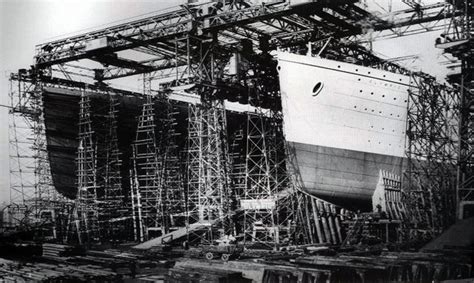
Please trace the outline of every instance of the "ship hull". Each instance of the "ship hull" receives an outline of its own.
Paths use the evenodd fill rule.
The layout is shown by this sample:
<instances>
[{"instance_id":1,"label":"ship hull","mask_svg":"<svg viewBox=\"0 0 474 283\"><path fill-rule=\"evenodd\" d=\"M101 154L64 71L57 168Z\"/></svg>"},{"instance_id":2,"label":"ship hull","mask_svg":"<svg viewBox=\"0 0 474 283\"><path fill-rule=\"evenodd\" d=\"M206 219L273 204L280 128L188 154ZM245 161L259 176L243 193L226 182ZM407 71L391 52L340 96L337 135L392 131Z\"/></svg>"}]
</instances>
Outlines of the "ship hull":
<instances>
[{"instance_id":1,"label":"ship hull","mask_svg":"<svg viewBox=\"0 0 474 283\"><path fill-rule=\"evenodd\" d=\"M344 149L292 142L288 142L288 146L292 149L294 155L294 161L289 165L297 167L298 176L297 180L304 190L311 194L323 199L347 208L364 210L371 209L371 198L379 178L379 170L385 170L396 174L401 175L406 165L406 158Z\"/></svg>"},{"instance_id":2,"label":"ship hull","mask_svg":"<svg viewBox=\"0 0 474 283\"><path fill-rule=\"evenodd\" d=\"M347 63L285 53L278 54L285 138L293 154L290 164L291 171L297 176L298 185L309 193L329 201L349 207L369 208L372 195L376 187L380 170L384 170L401 175L405 166L405 149L408 90L410 86L409 77Z\"/></svg>"}]
</instances>

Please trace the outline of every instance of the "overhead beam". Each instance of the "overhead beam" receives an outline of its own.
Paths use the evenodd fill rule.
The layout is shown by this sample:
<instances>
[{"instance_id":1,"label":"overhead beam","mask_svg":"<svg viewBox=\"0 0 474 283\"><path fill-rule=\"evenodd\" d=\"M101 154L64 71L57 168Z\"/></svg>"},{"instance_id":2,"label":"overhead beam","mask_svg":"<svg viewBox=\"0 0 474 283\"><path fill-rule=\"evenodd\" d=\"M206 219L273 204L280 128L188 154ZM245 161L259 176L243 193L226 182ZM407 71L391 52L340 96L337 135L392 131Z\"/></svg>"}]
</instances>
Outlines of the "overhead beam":
<instances>
[{"instance_id":1,"label":"overhead beam","mask_svg":"<svg viewBox=\"0 0 474 283\"><path fill-rule=\"evenodd\" d=\"M139 69L128 69L113 67L104 69L103 72L102 80L110 80L119 78L151 72L168 69L186 65L186 60L181 60L177 62L173 59L169 60L160 60L157 62L153 62L144 66L147 68Z\"/></svg>"},{"instance_id":2,"label":"overhead beam","mask_svg":"<svg viewBox=\"0 0 474 283\"><path fill-rule=\"evenodd\" d=\"M150 66L144 65L138 62L131 60L119 57L116 53L113 53L109 54L101 54L91 57L91 59L99 62L105 65L111 65L123 68L133 69L142 71L146 72L147 71L152 71L152 68Z\"/></svg>"},{"instance_id":3,"label":"overhead beam","mask_svg":"<svg viewBox=\"0 0 474 283\"><path fill-rule=\"evenodd\" d=\"M125 50L134 50L151 54L170 60L187 54L186 50L177 49L171 42L176 39L192 35L202 38L190 44L190 52L199 47L199 41L205 41L223 35L228 35L229 42L248 35L254 41L261 37L268 37L271 48L300 44L305 40L313 41L331 37L337 38L355 36L362 34L364 29L356 22L365 19L370 22L373 30L378 32L388 30L398 35L402 32L400 28L434 21L451 15L444 13L443 5L423 6L423 16L417 16L417 11L407 10L395 14L395 21L388 21L372 15L356 5L356 0L334 1L322 0L292 7L288 1L275 4L234 6L217 7L212 4L188 5L168 13L130 22L37 46L36 66L41 69L54 65L82 59L91 59L115 66L104 70L104 79L110 79L143 73L149 71L160 70L163 66L152 66L119 58L114 59L112 54ZM91 43L95 40L106 40L106 45L97 49L91 48ZM255 25L271 24L281 31L265 30ZM198 64L190 56L188 64ZM209 12L198 12L207 11L209 7L215 7ZM165 67L174 67L169 64Z\"/></svg>"},{"instance_id":4,"label":"overhead beam","mask_svg":"<svg viewBox=\"0 0 474 283\"><path fill-rule=\"evenodd\" d=\"M98 50L88 50L87 44L94 40L107 40L107 45L103 48L102 52L111 53L135 48L145 43L172 38L183 35L192 31L194 27L194 23L192 17L188 14L182 11L177 11L176 13L163 16L152 17L144 20L129 23L89 33L59 41L55 41L37 46L37 53L35 57L36 65L40 68L42 68L57 64L92 57ZM142 43L130 42L130 39L126 40L123 38L132 38L135 37L140 37Z\"/></svg>"}]
</instances>

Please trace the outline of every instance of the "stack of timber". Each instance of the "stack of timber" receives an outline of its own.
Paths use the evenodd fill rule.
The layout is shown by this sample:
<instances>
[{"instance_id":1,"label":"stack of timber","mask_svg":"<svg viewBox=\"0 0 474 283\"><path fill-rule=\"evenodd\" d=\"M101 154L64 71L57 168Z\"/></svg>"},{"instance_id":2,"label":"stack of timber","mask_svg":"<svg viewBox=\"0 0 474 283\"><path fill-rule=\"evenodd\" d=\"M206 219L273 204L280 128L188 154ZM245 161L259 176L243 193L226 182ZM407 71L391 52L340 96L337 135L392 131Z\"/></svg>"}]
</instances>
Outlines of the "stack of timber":
<instances>
[{"instance_id":1,"label":"stack of timber","mask_svg":"<svg viewBox=\"0 0 474 283\"><path fill-rule=\"evenodd\" d=\"M63 256L69 253L73 252L73 248L70 246L58 244L44 243L42 245L42 256L44 257L51 258L55 258Z\"/></svg>"},{"instance_id":2,"label":"stack of timber","mask_svg":"<svg viewBox=\"0 0 474 283\"><path fill-rule=\"evenodd\" d=\"M210 267L207 268L203 267L196 268L190 267L177 266L171 269L170 269L166 278L166 282L172 283L189 282L201 282L218 283L222 282L231 283L248 283L252 282L252 281L243 277L241 272L226 270L218 269Z\"/></svg>"},{"instance_id":3,"label":"stack of timber","mask_svg":"<svg viewBox=\"0 0 474 283\"><path fill-rule=\"evenodd\" d=\"M90 250L81 255L68 258L68 262L75 263L81 265L91 265L100 266L109 269L123 277L134 277L137 273L144 274L142 273L151 274L165 270L174 263L171 261L165 260L163 256L154 254L153 257L123 252L116 250L96 251Z\"/></svg>"},{"instance_id":4,"label":"stack of timber","mask_svg":"<svg viewBox=\"0 0 474 283\"><path fill-rule=\"evenodd\" d=\"M0 259L0 277L3 282L29 282L52 281L61 281L65 280L70 281L87 281L98 280L102 282L107 282L116 281L118 278L117 274L111 271L98 266L84 265L79 266L75 265L65 264L33 263L22 263L8 260Z\"/></svg>"},{"instance_id":5,"label":"stack of timber","mask_svg":"<svg viewBox=\"0 0 474 283\"><path fill-rule=\"evenodd\" d=\"M41 257L35 257L33 260L23 261L4 260L0 258L0 282L51 281L81 281L85 282L94 281L101 281L116 282L114 281L140 276L149 280L156 275L161 275L166 274L169 268L174 265L173 261L165 260L163 256L143 254L134 254L118 250L107 250L103 251L91 250L86 251L82 249L66 245L43 243L43 252Z\"/></svg>"},{"instance_id":6,"label":"stack of timber","mask_svg":"<svg viewBox=\"0 0 474 283\"><path fill-rule=\"evenodd\" d=\"M331 256L316 256L302 257L292 260L292 265L270 266L265 269L263 283L274 282L305 283L324 282L434 282L445 280L472 278L474 275L472 271L472 264L469 258L458 254L434 253L413 253L404 252L400 253L382 253L381 255L364 257L364 256L345 255Z\"/></svg>"},{"instance_id":7,"label":"stack of timber","mask_svg":"<svg viewBox=\"0 0 474 283\"><path fill-rule=\"evenodd\" d=\"M134 254L122 252L117 250L108 250L102 251L90 250L86 251L76 247L66 245L58 244L45 243L41 246L43 250L42 254L42 258L52 261L61 262L69 262L84 265L90 264L104 266L110 268L114 268L122 266L127 266L138 261L140 256Z\"/></svg>"}]
</instances>

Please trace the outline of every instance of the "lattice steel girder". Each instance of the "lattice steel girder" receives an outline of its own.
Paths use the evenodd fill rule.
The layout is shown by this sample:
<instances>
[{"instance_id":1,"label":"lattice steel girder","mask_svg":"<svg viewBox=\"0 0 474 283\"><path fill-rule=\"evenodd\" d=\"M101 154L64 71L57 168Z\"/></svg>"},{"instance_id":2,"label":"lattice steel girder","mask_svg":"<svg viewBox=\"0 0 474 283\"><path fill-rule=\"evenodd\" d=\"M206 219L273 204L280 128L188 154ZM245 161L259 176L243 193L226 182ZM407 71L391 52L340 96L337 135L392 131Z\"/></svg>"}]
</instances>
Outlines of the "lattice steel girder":
<instances>
[{"instance_id":1,"label":"lattice steel girder","mask_svg":"<svg viewBox=\"0 0 474 283\"><path fill-rule=\"evenodd\" d=\"M460 134L460 148L458 182L458 189L459 213L458 217L462 218L471 215L472 217L472 208L470 209L465 208L465 206L473 207L474 203L474 73L474 60L467 58L465 58L462 63L461 94L462 92L461 121L459 126Z\"/></svg>"},{"instance_id":2,"label":"lattice steel girder","mask_svg":"<svg viewBox=\"0 0 474 283\"><path fill-rule=\"evenodd\" d=\"M366 28L373 29L368 38L366 35L359 35L352 39L355 42L360 43L411 35L428 32L446 29L449 25L445 19L456 18L462 15L459 11L455 10L447 3L443 2L438 3L430 4L421 6L417 9L409 9L392 12L381 16L382 21L377 21L373 24L368 22Z\"/></svg>"},{"instance_id":3,"label":"lattice steel girder","mask_svg":"<svg viewBox=\"0 0 474 283\"><path fill-rule=\"evenodd\" d=\"M122 59L115 59L115 52L130 49L157 56L156 60L163 59L169 63L172 58L180 63L174 65L196 64L197 57L184 53L179 56L173 45L177 37L189 35L204 36L201 41L210 40L209 35L218 36L214 39L221 45L227 39L234 40L246 36L254 41L263 36L269 37L271 47L294 45L310 40L316 40L331 36L337 38L360 34L364 29L364 19L370 28L377 31L390 29L397 34L401 32L393 29L437 20L451 15L443 12L444 6L439 4L423 6L420 10L424 13L422 17L419 11L407 10L394 14L394 21L383 20L358 7L355 0L339 1L311 3L293 6L287 0L272 4L252 5L242 1L218 2L196 5L183 6L171 12L122 24L72 37L43 44L37 46L36 63L40 69L53 65L86 58L109 64L111 60L119 68L106 68L99 76L99 80L123 77L168 68L172 70L178 67L165 63L151 64ZM201 43L191 42L189 51L193 51ZM106 44L93 48L94 42L104 40ZM222 50L214 49L213 54L218 54Z\"/></svg>"},{"instance_id":4,"label":"lattice steel girder","mask_svg":"<svg viewBox=\"0 0 474 283\"><path fill-rule=\"evenodd\" d=\"M176 13L158 16L139 21L113 27L58 41L52 42L37 46L37 54L35 57L37 66L41 68L65 62L87 58L91 58L99 52L105 52L110 53L134 48L146 43L151 43L155 41L171 38L185 34L191 31L194 27L192 17L181 10ZM102 50L94 50L87 51L87 43L94 39L101 39L106 38L110 40ZM139 37L142 43L132 42L126 39L128 37Z\"/></svg>"},{"instance_id":5,"label":"lattice steel girder","mask_svg":"<svg viewBox=\"0 0 474 283\"><path fill-rule=\"evenodd\" d=\"M217 31L226 29L233 26L240 26L247 25L253 23L287 15L294 13L294 11L288 5L284 4L285 5L272 5L274 6L258 5L252 6L245 9L233 10L226 12L217 14L213 16L209 17L203 21L203 30L208 31Z\"/></svg>"},{"instance_id":6,"label":"lattice steel girder","mask_svg":"<svg viewBox=\"0 0 474 283\"><path fill-rule=\"evenodd\" d=\"M29 201L33 200L37 192L37 184L36 167L37 161L35 157L36 153L34 149L36 139L31 137L35 132L40 116L35 100L31 99L32 95L35 91L35 84L28 81L24 81L13 75L10 80L10 105L12 108L9 112L9 155L10 177L10 205L24 206Z\"/></svg>"},{"instance_id":7,"label":"lattice steel girder","mask_svg":"<svg viewBox=\"0 0 474 283\"><path fill-rule=\"evenodd\" d=\"M411 220L409 224L413 227L420 229L427 229L435 233L440 232L454 221L455 203L455 188L457 149L459 138L456 126L459 120L459 92L447 86L436 83L435 79L414 74L412 78L414 87L410 89L407 118L407 151L408 163L405 175L407 179L405 190Z\"/></svg>"},{"instance_id":8,"label":"lattice steel girder","mask_svg":"<svg viewBox=\"0 0 474 283\"><path fill-rule=\"evenodd\" d=\"M108 111L104 118L104 124L100 126L106 129L104 136L99 136L100 140L97 158L99 162L98 170L99 174L98 179L99 188L103 191L98 195L99 203L99 216L101 235L102 239L109 238L107 239L118 238L120 233L124 233L123 227L123 223L111 221L120 217L124 216L128 209L124 205L124 192L122 188L121 165L122 167L121 153L118 145L117 130L117 123L118 103L115 95L109 94Z\"/></svg>"},{"instance_id":9,"label":"lattice steel girder","mask_svg":"<svg viewBox=\"0 0 474 283\"><path fill-rule=\"evenodd\" d=\"M162 222L163 211L162 202L162 182L160 172L162 168L162 164L159 159L160 155L158 151L155 129L156 130L154 103L152 100L149 87L144 87L147 89L146 94L146 102L142 107L142 112L138 119L138 124L136 133L136 137L132 145L133 153L134 170L136 179L137 193L142 201L139 207L144 218L139 220L148 228L162 228Z\"/></svg>"},{"instance_id":10,"label":"lattice steel girder","mask_svg":"<svg viewBox=\"0 0 474 283\"><path fill-rule=\"evenodd\" d=\"M163 70L175 68L179 66L183 66L187 64L185 60L165 59L160 59L158 60L154 60L150 62L143 63L144 68L133 68L110 67L103 69L101 77L102 80L108 80L113 79L135 75L140 74Z\"/></svg>"},{"instance_id":11,"label":"lattice steel girder","mask_svg":"<svg viewBox=\"0 0 474 283\"><path fill-rule=\"evenodd\" d=\"M462 15L456 18L452 18L448 31L441 35L442 39L437 42L438 47L445 48L445 52L451 54L461 62L461 71L459 75L450 77L458 86L461 94L459 129L459 141L457 185L457 217L461 219L472 216L474 212L474 73L474 60L472 59L474 55L474 5L472 0L457 0L448 2L454 5L453 8Z\"/></svg>"},{"instance_id":12,"label":"lattice steel girder","mask_svg":"<svg viewBox=\"0 0 474 283\"><path fill-rule=\"evenodd\" d=\"M88 241L98 239L99 234L98 217L99 212L97 198L97 191L96 144L94 140L95 131L92 128L92 112L89 95L85 94L85 89L81 93L81 98L79 102L79 120L78 124L79 130L78 135L79 141L79 145L77 149L76 167L77 185L77 190L76 194L74 219L76 223L76 230L79 243L82 244L84 240Z\"/></svg>"},{"instance_id":13,"label":"lattice steel girder","mask_svg":"<svg viewBox=\"0 0 474 283\"><path fill-rule=\"evenodd\" d=\"M104 95L108 95L108 93L118 94L125 96L141 96L144 94L140 93L111 87L104 85L90 84L88 83L55 77L45 76L39 76L39 79L44 88L62 88L60 89L79 91L84 88L95 92ZM30 103L31 96L23 96L15 105L13 111L21 113L23 115L28 115L29 118L33 118L39 115L38 111L34 111L28 107L28 103ZM33 83L36 82L37 77L23 72L16 73L11 73L11 80L21 80L25 82Z\"/></svg>"},{"instance_id":14,"label":"lattice steel girder","mask_svg":"<svg viewBox=\"0 0 474 283\"><path fill-rule=\"evenodd\" d=\"M397 11L390 13L381 18L386 18L393 17L393 20L386 19L389 23L391 21L390 28L399 28L404 26L417 25L434 21L439 20L445 19L454 16L458 16L461 14L457 11L452 11L448 9L449 5L447 3L440 2L432 4L420 6L419 10L415 9L409 9ZM387 29L387 25L378 25L376 24L374 28L376 30L382 30Z\"/></svg>"},{"instance_id":15,"label":"lattice steel girder","mask_svg":"<svg viewBox=\"0 0 474 283\"><path fill-rule=\"evenodd\" d=\"M215 15L204 20L203 24L203 29L207 31L213 31L222 30L232 26L241 26L259 22L263 22L267 20L276 20L291 15L300 13L307 14L309 10L314 13L316 11L320 11L324 8L331 8L341 6L347 7L357 2L356 0L351 0L349 1L331 1L331 3L309 3L304 5L292 6L287 2L280 5L255 5L245 9L233 10ZM289 24L288 19L285 19L285 23ZM301 23L295 23L300 26L301 26Z\"/></svg>"},{"instance_id":16,"label":"lattice steel girder","mask_svg":"<svg viewBox=\"0 0 474 283\"><path fill-rule=\"evenodd\" d=\"M133 48L173 38L182 34L191 33L201 34L220 31L237 25L241 26L261 21L279 21L294 31L302 27L302 21L298 20L284 19L283 16L292 14L311 8L326 6L329 4L310 4L293 7L286 3L275 5L257 5L244 9L240 9L223 12L218 11L214 14L197 15L197 9L186 9L182 8L175 11L95 31L72 37L43 44L37 46L36 63L41 68L64 62L86 58L91 58L98 54L110 53ZM98 39L108 39L107 45L91 50L89 44ZM337 3L329 6L341 5ZM341 1L345 4L349 1ZM356 2L351 0L350 3Z\"/></svg>"}]
</instances>

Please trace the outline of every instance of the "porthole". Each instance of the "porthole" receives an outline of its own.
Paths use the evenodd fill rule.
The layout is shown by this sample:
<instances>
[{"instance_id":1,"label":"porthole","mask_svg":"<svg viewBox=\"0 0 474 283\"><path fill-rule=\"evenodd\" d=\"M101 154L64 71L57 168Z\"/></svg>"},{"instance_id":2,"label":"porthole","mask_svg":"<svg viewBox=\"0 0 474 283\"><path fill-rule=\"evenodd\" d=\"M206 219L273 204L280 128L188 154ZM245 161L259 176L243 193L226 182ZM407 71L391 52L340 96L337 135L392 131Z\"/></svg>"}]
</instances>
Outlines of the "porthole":
<instances>
[{"instance_id":1,"label":"porthole","mask_svg":"<svg viewBox=\"0 0 474 283\"><path fill-rule=\"evenodd\" d=\"M277 67L277 71L280 71L281 70L281 66L279 64Z\"/></svg>"},{"instance_id":2,"label":"porthole","mask_svg":"<svg viewBox=\"0 0 474 283\"><path fill-rule=\"evenodd\" d=\"M318 95L321 91L323 88L323 84L322 82L318 82L318 84L317 82L313 88L312 93L314 94L312 94L314 97Z\"/></svg>"}]
</instances>

